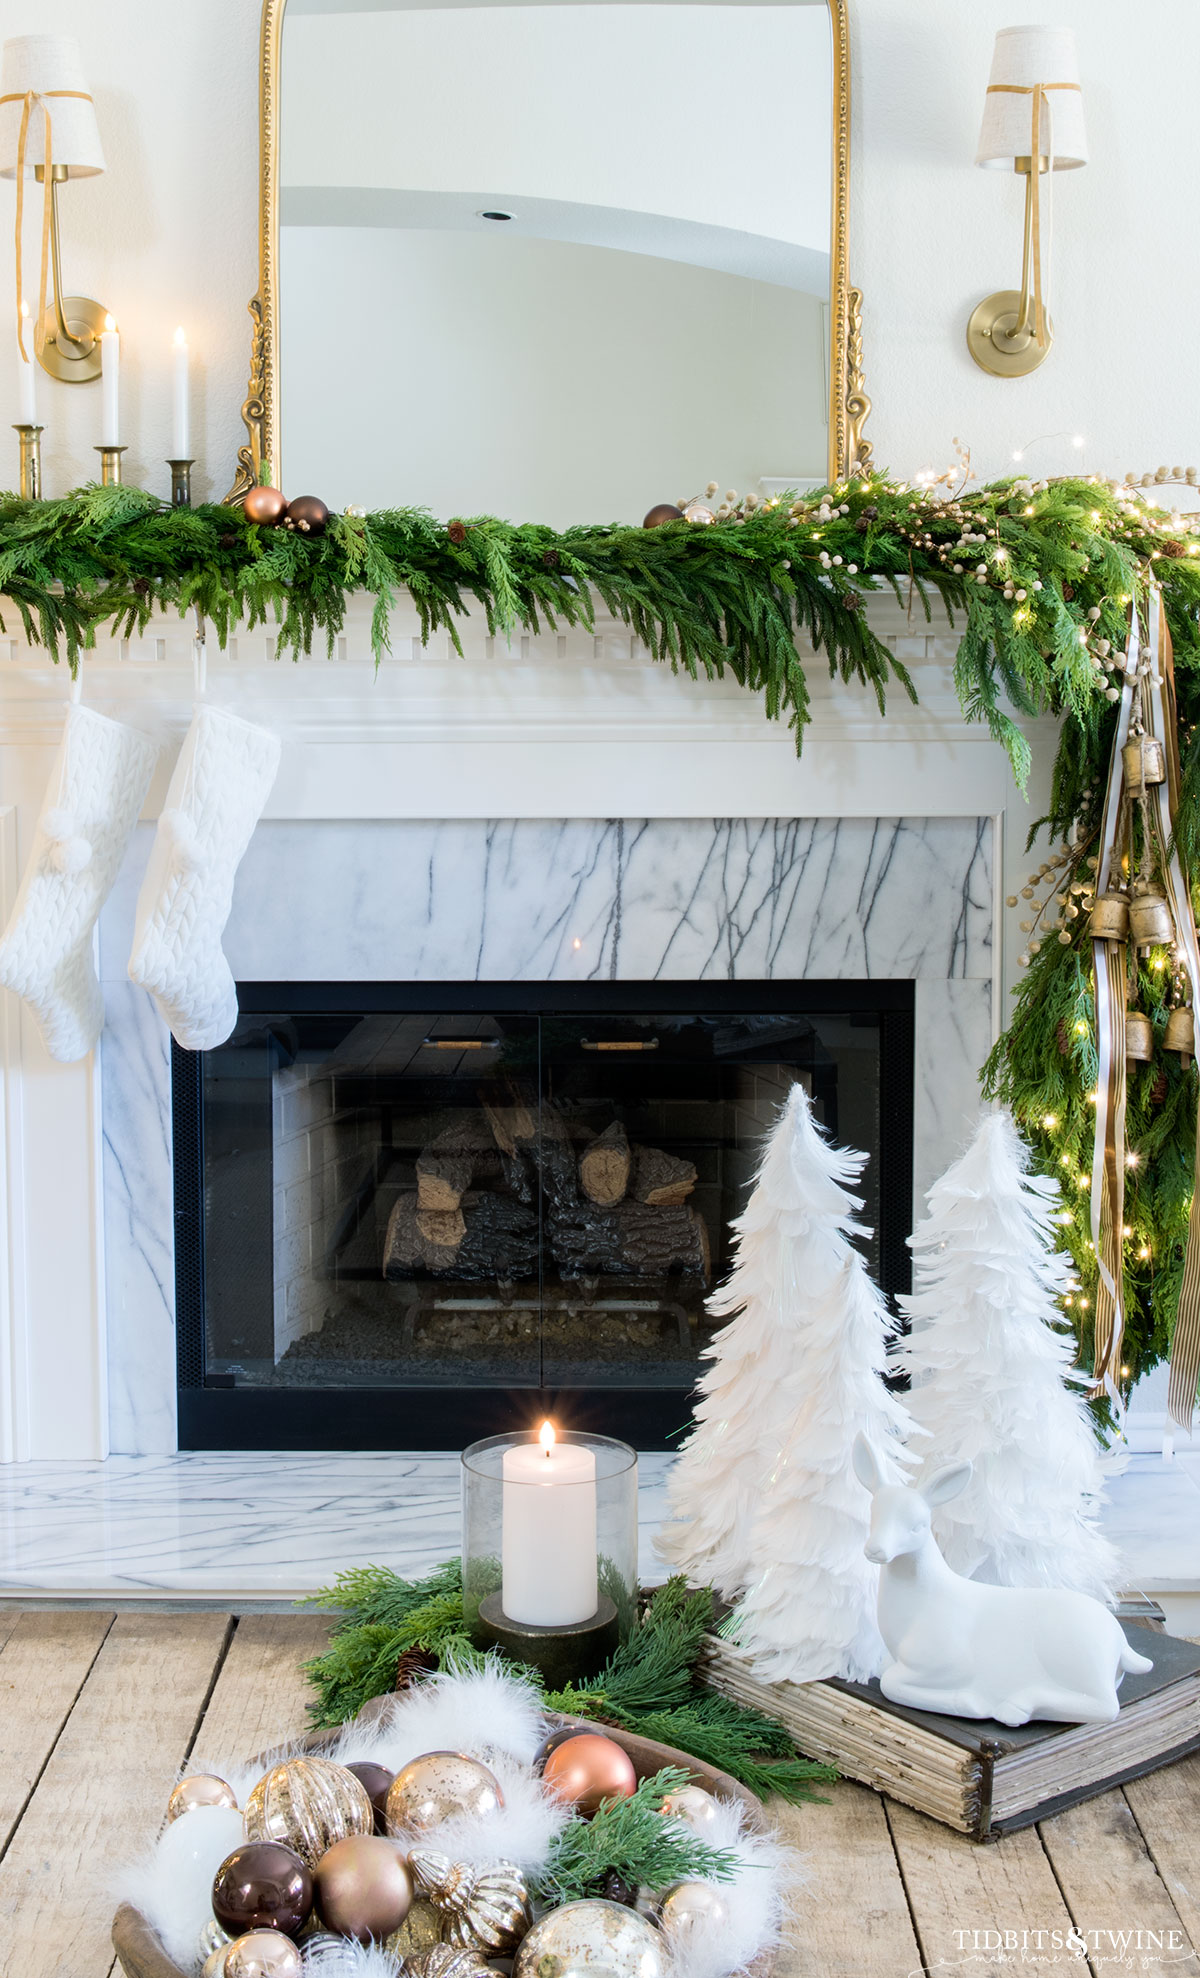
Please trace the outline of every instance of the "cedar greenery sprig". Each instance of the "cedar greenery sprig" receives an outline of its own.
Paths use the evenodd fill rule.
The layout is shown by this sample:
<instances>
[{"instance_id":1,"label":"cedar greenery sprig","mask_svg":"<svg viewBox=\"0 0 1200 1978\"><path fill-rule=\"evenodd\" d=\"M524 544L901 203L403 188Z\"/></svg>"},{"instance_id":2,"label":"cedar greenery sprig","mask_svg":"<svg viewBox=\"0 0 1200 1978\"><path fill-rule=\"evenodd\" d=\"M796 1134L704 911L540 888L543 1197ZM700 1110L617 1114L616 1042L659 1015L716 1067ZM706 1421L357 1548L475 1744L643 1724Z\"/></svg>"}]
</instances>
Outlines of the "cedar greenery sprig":
<instances>
[{"instance_id":1,"label":"cedar greenery sprig","mask_svg":"<svg viewBox=\"0 0 1200 1978\"><path fill-rule=\"evenodd\" d=\"M561 1904L601 1893L607 1874L616 1873L628 1886L659 1892L678 1881L692 1879L716 1882L732 1880L738 1863L732 1850L715 1848L678 1820L665 1819L660 1810L667 1795L689 1783L689 1773L681 1767L667 1767L640 1782L631 1796L605 1800L591 1819L570 1821L552 1843L544 1869L532 1880L532 1893L544 1903Z\"/></svg>"},{"instance_id":2,"label":"cedar greenery sprig","mask_svg":"<svg viewBox=\"0 0 1200 1978\"><path fill-rule=\"evenodd\" d=\"M644 1735L722 1769L763 1798L774 1792L796 1804L815 1798L814 1786L835 1779L835 1769L798 1757L790 1734L773 1719L704 1688L699 1669L704 1637L714 1622L713 1596L675 1578L649 1596L629 1635L600 1674L587 1685L543 1693L546 1710L602 1721ZM309 1712L317 1727L335 1726L355 1716L372 1697L392 1691L400 1658L415 1647L436 1655L440 1667L462 1671L484 1660L465 1632L460 1563L452 1560L421 1581L405 1581L381 1566L349 1569L310 1603L338 1611L342 1616L325 1653L305 1666L318 1695ZM521 1664L523 1674L542 1688L537 1672Z\"/></svg>"}]
</instances>

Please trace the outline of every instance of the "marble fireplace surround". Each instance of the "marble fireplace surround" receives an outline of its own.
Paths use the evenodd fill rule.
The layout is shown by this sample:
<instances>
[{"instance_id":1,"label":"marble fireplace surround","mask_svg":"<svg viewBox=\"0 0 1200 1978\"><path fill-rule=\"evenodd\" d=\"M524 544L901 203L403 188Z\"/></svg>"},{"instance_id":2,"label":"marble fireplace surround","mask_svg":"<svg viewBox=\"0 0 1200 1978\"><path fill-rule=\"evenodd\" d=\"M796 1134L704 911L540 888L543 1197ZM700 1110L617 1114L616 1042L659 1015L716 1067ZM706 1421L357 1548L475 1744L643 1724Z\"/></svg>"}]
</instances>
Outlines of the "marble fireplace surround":
<instances>
[{"instance_id":1,"label":"marble fireplace surround","mask_svg":"<svg viewBox=\"0 0 1200 1978\"><path fill-rule=\"evenodd\" d=\"M997 907L1019 866L1030 816L998 748L960 718L951 683L955 638L912 621L891 601L871 606L874 621L915 673L922 701L913 709L897 689L882 721L870 695L825 681L822 659L811 665L815 716L802 757L734 682L672 680L617 626L502 644L471 623L463 634L471 664L421 644L411 607L395 612L392 659L376 677L357 605L334 654L280 667L261 628L208 660L208 695L282 732L280 779L239 874L225 946L236 976L272 980L912 979L916 986L915 1179L917 1198L958 1147L978 1108L977 1070L996 1032L1008 979ZM98 934L107 1019L101 1050L78 1067L50 1065L24 1010L5 996L0 1041L4 1075L3 1206L8 1240L0 1300L0 1456L7 1460L166 1453L176 1449L168 1037L148 999L125 979L134 897L193 686L189 629L171 620L141 641L103 644L84 666L87 702L156 734L165 744L160 770ZM17 641L0 640L0 879L10 900L60 726L66 680ZM1052 736L1035 732L1039 776L1048 766Z\"/></svg>"}]
</instances>

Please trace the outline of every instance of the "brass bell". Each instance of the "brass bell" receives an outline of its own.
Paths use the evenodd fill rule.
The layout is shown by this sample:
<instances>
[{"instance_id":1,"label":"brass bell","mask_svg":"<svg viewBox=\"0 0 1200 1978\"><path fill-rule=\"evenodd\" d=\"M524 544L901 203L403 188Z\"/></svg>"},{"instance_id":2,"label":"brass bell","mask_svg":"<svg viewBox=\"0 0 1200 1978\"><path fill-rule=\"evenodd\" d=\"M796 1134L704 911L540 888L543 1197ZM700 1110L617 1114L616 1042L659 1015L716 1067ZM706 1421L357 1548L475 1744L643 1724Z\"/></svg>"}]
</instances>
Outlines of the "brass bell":
<instances>
[{"instance_id":1,"label":"brass bell","mask_svg":"<svg viewBox=\"0 0 1200 1978\"><path fill-rule=\"evenodd\" d=\"M1174 937L1174 928L1170 909L1165 896L1159 891L1155 890L1134 897L1129 904L1129 927L1131 940L1140 947L1170 942Z\"/></svg>"},{"instance_id":2,"label":"brass bell","mask_svg":"<svg viewBox=\"0 0 1200 1978\"><path fill-rule=\"evenodd\" d=\"M1136 793L1149 786L1163 783L1166 779L1165 755L1162 742L1156 737L1140 732L1131 737L1122 748L1124 779L1130 791Z\"/></svg>"},{"instance_id":3,"label":"brass bell","mask_svg":"<svg viewBox=\"0 0 1200 1978\"><path fill-rule=\"evenodd\" d=\"M1099 896L1093 905L1089 925L1091 938L1118 941L1126 941L1129 931L1129 901L1122 892L1110 891Z\"/></svg>"},{"instance_id":4,"label":"brass bell","mask_svg":"<svg viewBox=\"0 0 1200 1978\"><path fill-rule=\"evenodd\" d=\"M1150 1019L1141 1011L1127 1009L1125 1021L1125 1053L1128 1060L1139 1062L1149 1062L1153 1054L1153 1029Z\"/></svg>"},{"instance_id":5,"label":"brass bell","mask_svg":"<svg viewBox=\"0 0 1200 1978\"><path fill-rule=\"evenodd\" d=\"M1165 1048L1189 1057L1195 1055L1195 1037L1193 1012L1191 1007L1182 1005L1171 1009L1168 1014L1163 1040Z\"/></svg>"}]
</instances>

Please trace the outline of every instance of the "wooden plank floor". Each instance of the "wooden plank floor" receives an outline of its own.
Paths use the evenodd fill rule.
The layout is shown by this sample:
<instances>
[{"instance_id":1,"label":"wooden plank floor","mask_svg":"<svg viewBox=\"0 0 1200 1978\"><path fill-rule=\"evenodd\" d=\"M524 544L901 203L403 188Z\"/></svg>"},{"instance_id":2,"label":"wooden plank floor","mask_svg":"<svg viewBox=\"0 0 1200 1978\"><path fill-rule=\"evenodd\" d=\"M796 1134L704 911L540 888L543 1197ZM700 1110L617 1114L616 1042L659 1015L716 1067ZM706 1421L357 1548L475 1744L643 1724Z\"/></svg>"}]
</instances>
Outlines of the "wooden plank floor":
<instances>
[{"instance_id":1,"label":"wooden plank floor","mask_svg":"<svg viewBox=\"0 0 1200 1978\"><path fill-rule=\"evenodd\" d=\"M18 1978L107 1978L116 1972L109 1939L113 1869L154 1837L176 1772L192 1756L264 1749L304 1730L308 1693L299 1664L321 1650L332 1623L325 1617L148 1610L43 1609L25 1612L0 1607L0 1969ZM932 1971L1048 1968L1054 1963L1092 1974L1162 1968L1200 1978L1200 1757L1195 1757L984 1849L849 1781L832 1788L828 1804L774 1809L784 1836L806 1859L778 1978L915 1978Z\"/></svg>"}]
</instances>

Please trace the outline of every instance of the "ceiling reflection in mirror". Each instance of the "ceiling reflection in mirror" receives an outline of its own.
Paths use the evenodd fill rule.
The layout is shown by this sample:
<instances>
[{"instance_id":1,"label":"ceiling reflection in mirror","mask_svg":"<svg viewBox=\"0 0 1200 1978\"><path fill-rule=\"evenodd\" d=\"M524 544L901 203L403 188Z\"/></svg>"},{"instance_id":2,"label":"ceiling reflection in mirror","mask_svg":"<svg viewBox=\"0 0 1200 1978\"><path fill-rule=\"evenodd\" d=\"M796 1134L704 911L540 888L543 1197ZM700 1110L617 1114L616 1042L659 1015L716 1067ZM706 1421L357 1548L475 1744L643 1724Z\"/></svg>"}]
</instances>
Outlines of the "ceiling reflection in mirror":
<instances>
[{"instance_id":1,"label":"ceiling reflection in mirror","mask_svg":"<svg viewBox=\"0 0 1200 1978\"><path fill-rule=\"evenodd\" d=\"M829 432L829 336L833 55L826 4L342 5L336 0L288 0L280 55L279 358L282 472L289 489L312 488L334 505L425 506L441 517L489 513L561 527L582 520L638 521L652 504L695 497L709 481L760 493L825 477Z\"/></svg>"}]
</instances>

